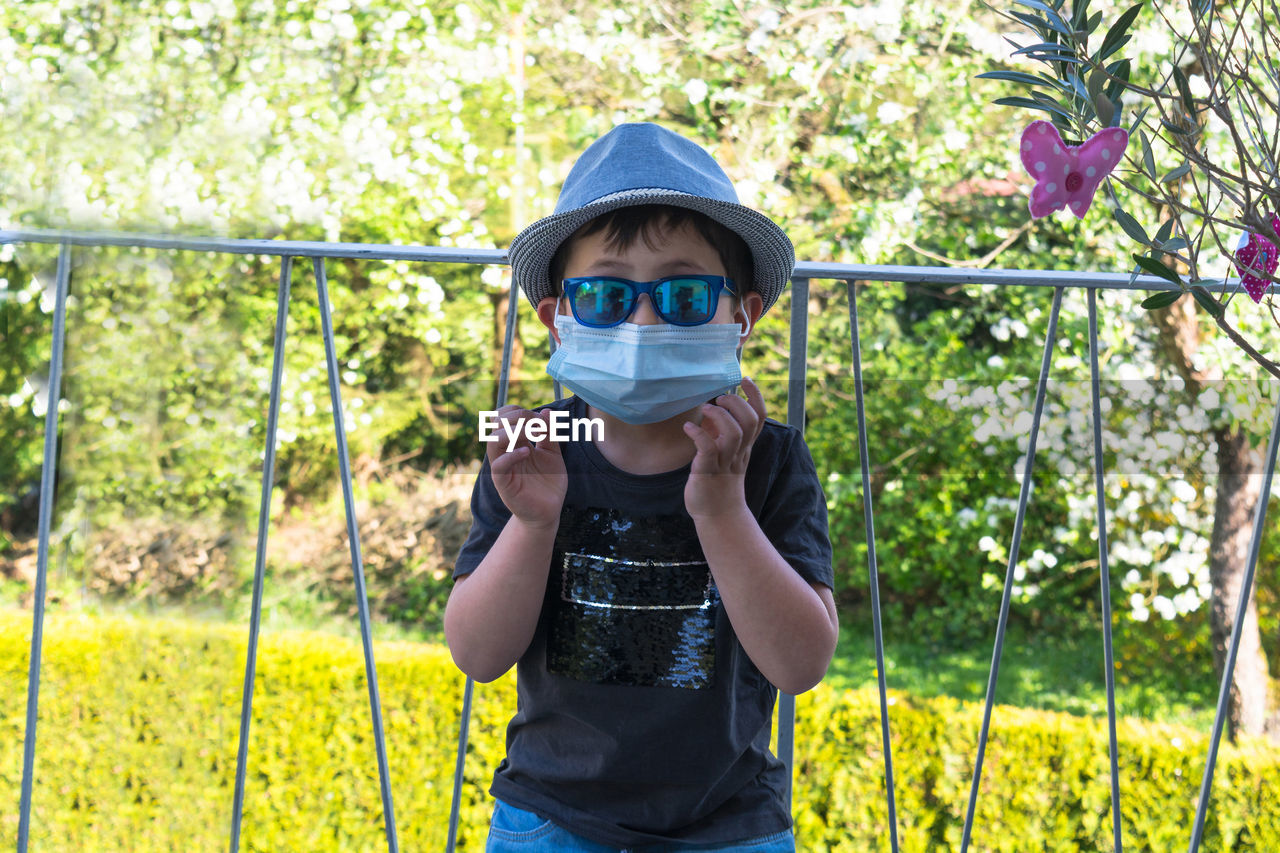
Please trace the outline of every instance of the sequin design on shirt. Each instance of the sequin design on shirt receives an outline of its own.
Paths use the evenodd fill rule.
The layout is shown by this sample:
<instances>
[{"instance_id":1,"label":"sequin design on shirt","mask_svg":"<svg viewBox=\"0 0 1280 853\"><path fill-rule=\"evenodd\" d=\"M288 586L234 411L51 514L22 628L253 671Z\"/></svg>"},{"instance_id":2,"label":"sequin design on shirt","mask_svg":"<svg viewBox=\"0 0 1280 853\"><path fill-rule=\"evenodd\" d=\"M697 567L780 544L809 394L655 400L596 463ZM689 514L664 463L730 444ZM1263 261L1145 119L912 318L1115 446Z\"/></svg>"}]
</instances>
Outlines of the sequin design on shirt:
<instances>
[{"instance_id":1,"label":"sequin design on shirt","mask_svg":"<svg viewBox=\"0 0 1280 853\"><path fill-rule=\"evenodd\" d=\"M621 510L565 507L557 537L548 634L548 670L554 674L592 683L701 689L713 685L715 665L715 627L719 596L700 548L692 521L687 515L633 516Z\"/></svg>"}]
</instances>

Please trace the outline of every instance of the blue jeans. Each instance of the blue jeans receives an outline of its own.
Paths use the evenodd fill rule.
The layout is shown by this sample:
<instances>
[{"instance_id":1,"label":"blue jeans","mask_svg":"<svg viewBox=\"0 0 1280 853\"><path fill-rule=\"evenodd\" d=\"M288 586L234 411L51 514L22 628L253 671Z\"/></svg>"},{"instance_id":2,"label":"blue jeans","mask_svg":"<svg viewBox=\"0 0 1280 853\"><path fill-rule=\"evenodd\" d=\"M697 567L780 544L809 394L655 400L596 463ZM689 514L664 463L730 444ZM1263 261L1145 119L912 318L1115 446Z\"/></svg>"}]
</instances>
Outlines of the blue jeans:
<instances>
[{"instance_id":1,"label":"blue jeans","mask_svg":"<svg viewBox=\"0 0 1280 853\"><path fill-rule=\"evenodd\" d=\"M486 846L486 853L682 853L728 853L732 851L745 851L749 853L795 853L794 834L789 830L724 844L701 845L693 844L661 844L630 848L615 848L578 836L535 814L514 807L497 800Z\"/></svg>"}]
</instances>

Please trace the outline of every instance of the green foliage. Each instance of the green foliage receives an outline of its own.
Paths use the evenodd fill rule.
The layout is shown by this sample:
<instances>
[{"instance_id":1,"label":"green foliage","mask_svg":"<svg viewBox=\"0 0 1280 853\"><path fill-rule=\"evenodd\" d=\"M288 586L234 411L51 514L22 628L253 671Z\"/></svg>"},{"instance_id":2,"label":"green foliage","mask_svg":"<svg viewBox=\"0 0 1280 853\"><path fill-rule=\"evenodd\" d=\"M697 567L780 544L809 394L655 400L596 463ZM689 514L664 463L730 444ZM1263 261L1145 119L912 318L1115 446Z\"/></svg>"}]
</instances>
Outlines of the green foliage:
<instances>
[{"instance_id":1,"label":"green foliage","mask_svg":"<svg viewBox=\"0 0 1280 853\"><path fill-rule=\"evenodd\" d=\"M90 3L41 1L0 15L5 50L15 57L4 115L30 132L0 145L6 220L22 224L210 231L224 235L502 246L524 222L550 211L556 184L583 145L619 118L672 122L719 153L745 201L788 223L802 256L865 261L893 260L903 238L947 254L988 253L1011 236L1010 203L959 184L1004 173L995 114L949 93L977 69L983 32L940 7L763 7L747 17L731 4L681 4L637 13L585 4L526 4L519 16L500 3L425 8L409 2L356 9L343 4L136 4L104 10ZM85 519L103 529L123 513L247 517L256 503L278 269L270 258L221 259L133 252L79 253L63 434L65 466L75 490L63 490L64 531ZM406 458L418 465L476 455L470 413L491 402L502 276L471 269L334 261L330 267L345 419L358 469ZM298 263L286 342L286 383L276 470L288 505L324 497L335 480L332 426L309 269ZM756 376L779 376L782 310L762 323ZM526 321L516 354L516 376L541 377L542 330ZM39 431L25 404L3 413L24 423L21 481L35 480ZM514 387L514 398L531 403L547 395L546 378ZM822 364L846 362L837 338L813 349ZM43 250L22 249L16 282L31 277ZM21 344L36 362L46 347L35 327ZM781 382L772 382L771 412L781 414ZM30 365L0 388L13 395ZM930 553L918 565L948 564Z\"/></svg>"},{"instance_id":2,"label":"green foliage","mask_svg":"<svg viewBox=\"0 0 1280 853\"><path fill-rule=\"evenodd\" d=\"M1280 44L1280 23L1267 4L1139 3L1117 15L1100 42L1096 39L1105 14L1088 15L1088 0L1070 3L1072 24L1065 24L1067 0L1018 4L1033 11L1013 9L1003 13L1042 41L1013 51L1013 58L1026 57L1043 67L1039 74L1000 70L979 76L1015 83L1031 96L996 99L996 103L1044 111L1069 141L1081 141L1100 128L1123 125L1132 129L1126 161L1108 180L1108 193L1121 228L1149 255L1133 255L1140 270L1192 291L1198 304L1240 344L1240 352L1277 377L1280 366L1243 340L1224 317L1241 283L1217 296L1199 284L1230 282L1236 235L1241 231L1272 239L1269 218L1280 205L1280 187L1276 183L1276 128L1280 118L1275 101L1262 94L1274 85L1274 70L1252 58L1271 54ZM1112 183L1127 190L1125 204L1163 221L1154 239L1124 207ZM1267 324L1245 308L1237 322L1256 335ZM1169 300L1149 298L1141 306L1151 310L1170 306ZM1132 57L1115 59L1124 47Z\"/></svg>"},{"instance_id":3,"label":"green foliage","mask_svg":"<svg viewBox=\"0 0 1280 853\"><path fill-rule=\"evenodd\" d=\"M992 623L1008 561L1036 374L1047 316L1035 295L981 288L940 293L935 289L880 286L861 288L857 296L868 424L872 503L876 521L878 567L883 587L894 604L890 618L913 620L914 629L934 639L957 640L982 636ZM1021 576L1015 594L1030 622L1043 624L1061 614L1087 611L1097 592L1074 568L1091 560L1089 538L1079 535L1085 519L1069 517L1063 495L1079 488L1078 479L1053 476L1046 468L1054 463L1041 457L1035 474L1036 490L1026 541L1037 543L1018 556ZM833 538L838 543L837 568L841 589L866 588L864 502L858 447L848 438L855 424L853 379L830 369L813 386L808 438L825 476ZM828 347L849 336L848 316L818 320L820 340ZM1041 437L1042 453L1072 452L1049 435ZM1051 403L1067 406L1061 381L1051 388ZM1068 342L1079 329L1065 321L1058 332ZM1014 328L1009 315L1024 317ZM817 298L835 299L829 289Z\"/></svg>"},{"instance_id":4,"label":"green foliage","mask_svg":"<svg viewBox=\"0 0 1280 853\"><path fill-rule=\"evenodd\" d=\"M1115 266L1117 235L1095 221L1033 228L1010 168L1009 110L985 102L1011 79L1071 103L1054 74L972 79L1008 53L994 16L967 3L739 4L723 0L625 9L584 2L346 3L33 0L0 8L1 116L25 132L0 138L0 223L177 231L226 235L500 248L527 222L551 211L558 183L585 144L618 120L656 120L677 128L718 154L746 202L785 223L803 259L1081 269ZM238 533L257 508L279 261L116 250L77 251L63 420L58 536L72 561L136 517L161 516L179 526L195 515ZM875 284L860 291L880 566L892 618L925 626L939 639L973 637L989 624L1007 561L1025 423L1047 317L1045 292ZM418 467L478 457L473 412L491 406L506 299L502 269L332 260L328 266L345 422L359 486L404 463ZM1198 570L1164 572L1165 563L1208 526L1200 447L1188 443L1169 457L1134 445L1162 430L1172 394L1139 396L1119 381L1108 433L1108 464L1130 464L1106 497L1117 507L1114 596L1160 606L1182 594L1177 615L1196 612ZM1041 628L1068 614L1095 614L1087 447L1079 420L1083 324L1064 320L1024 551L1014 617ZM844 286L815 281L810 303L808 435L829 493L838 582L847 601L864 596L866 551ZM1 248L0 441L0 515L38 481L42 431L34 390L47 357L50 319L38 295L52 278L50 248ZM325 502L337 481L332 419L311 264L297 262L288 328L274 518ZM764 319L744 357L777 418L785 413L788 297ZM1117 296L1103 320L1116 376L1150 375L1154 336L1126 319L1127 302ZM550 396L542 362L546 335L522 305L510 399L531 405ZM438 610L441 566L412 563L418 586L390 590L386 613L409 622ZM1062 44L1062 29L1101 32L1101 16L1079 8L1050 22L1042 42ZM348 607L349 588L291 574L309 602ZM1092 73L1081 82L1090 103L1120 99L1116 82ZM1121 26L1098 47L1118 78L1128 35ZM0 519L0 550L19 525L13 512ZM1170 502L1159 492L1180 481L1194 494ZM1066 316L1084 316L1069 295Z\"/></svg>"},{"instance_id":5,"label":"green foliage","mask_svg":"<svg viewBox=\"0 0 1280 853\"><path fill-rule=\"evenodd\" d=\"M10 484L8 488L0 489L0 516L6 523L0 524L0 555L7 550L10 535L19 524L17 519L9 519L15 503L38 487L43 445L43 420L32 411L48 379L47 362L42 360L48 351L51 329L43 318L40 302L46 296L41 280L53 282L52 268L42 269L40 278L23 274L12 245L0 248L0 393L6 397L0 400L0 435L7 450L0 455L0 483ZM30 528L35 524L28 517L21 526Z\"/></svg>"},{"instance_id":6,"label":"green foliage","mask_svg":"<svg viewBox=\"0 0 1280 853\"><path fill-rule=\"evenodd\" d=\"M49 850L217 849L227 841L233 799L246 635L240 629L164 621L53 615L46 626L32 831L33 846ZM241 845L248 850L374 849L384 843L381 802L360 643L314 632L266 633L260 642ZM996 710L974 830L975 850L1105 850L1111 836L1106 728L1095 720L1002 707ZM799 700L794 811L800 850L855 850L881 847L888 826L877 697L871 691L841 692L822 686ZM443 647L381 642L375 648L399 841L405 849L440 849L447 830L462 681ZM962 830L982 709L950 700L922 700L898 693L891 698L890 719L900 833L904 851L953 849ZM1206 753L1204 738L1186 729L1125 722L1119 728L1124 844L1146 851L1178 850L1186 842ZM1280 752L1250 741L1221 749L1204 846L1221 851L1271 850L1280 842L1280 816L1270 792L1280 779ZM514 678L477 687L461 809L460 850L481 849L491 806L485 790L503 750L503 728L514 707ZM6 721L0 786L15 803L19 784L29 613L0 613L0 719ZM14 843L16 815L0 824L0 843Z\"/></svg>"},{"instance_id":7,"label":"green foliage","mask_svg":"<svg viewBox=\"0 0 1280 853\"><path fill-rule=\"evenodd\" d=\"M70 616L47 624L32 843L43 850L215 849L226 845L230 828L247 632L223 627ZM377 848L382 841L380 794L360 643L313 633L266 634L260 644L241 845L246 850L325 850ZM406 849L443 849L446 834L463 676L452 667L445 649L390 643L377 646L380 686L400 841ZM464 849L480 849L488 810L485 779L501 754L509 686L478 691L463 809ZM3 668L6 729L2 784L15 804L21 771L22 712L30 615L5 614ZM6 844L14 843L17 818L0 829Z\"/></svg>"},{"instance_id":8,"label":"green foliage","mask_svg":"<svg viewBox=\"0 0 1280 853\"><path fill-rule=\"evenodd\" d=\"M1068 716L1000 707L995 712L973 831L973 849L988 851L1093 851L1112 847L1109 767L1105 729L1090 721ZM803 850L863 850L883 847L887 819L877 698L870 692L838 694L819 692L800 704L797 739L799 776L796 791L797 834ZM908 852L959 848L981 719L981 706L897 696L889 707L901 849ZM1124 724L1119 729L1120 780L1123 841L1127 849L1170 851L1185 848L1194 815L1196 793L1205 758L1203 741L1178 728ZM1218 850L1266 850L1277 841L1278 824L1265 794L1266 780L1277 776L1272 750L1252 744L1229 756L1221 753L1204 848Z\"/></svg>"},{"instance_id":9,"label":"green foliage","mask_svg":"<svg viewBox=\"0 0 1280 853\"><path fill-rule=\"evenodd\" d=\"M0 54L14 61L5 79L5 123L27 129L0 143L0 217L6 224L192 231L240 236L473 245L490 239L486 223L510 234L503 217L509 129L490 118L505 110L505 63L487 58L505 49L476 37L494 28L464 7L427 10L409 2L367 9L275 3L143 3L105 8L95 3L37 2L0 10ZM262 452L277 266L272 259L79 251L71 323L68 442L81 501L146 513L242 515L253 498L249 485ZM424 465L462 455L471 443L457 425L488 386L488 290L478 269L441 270L440 282L423 265L329 263L344 402L355 458L410 457ZM298 264L289 329L279 480L298 499L329 490L335 474L331 419L309 269ZM22 350L0 374L0 428L18 450L3 481L23 484L37 478L39 422L31 422L30 390L47 350L48 320L29 299L48 251L5 248L5 348Z\"/></svg>"}]
</instances>

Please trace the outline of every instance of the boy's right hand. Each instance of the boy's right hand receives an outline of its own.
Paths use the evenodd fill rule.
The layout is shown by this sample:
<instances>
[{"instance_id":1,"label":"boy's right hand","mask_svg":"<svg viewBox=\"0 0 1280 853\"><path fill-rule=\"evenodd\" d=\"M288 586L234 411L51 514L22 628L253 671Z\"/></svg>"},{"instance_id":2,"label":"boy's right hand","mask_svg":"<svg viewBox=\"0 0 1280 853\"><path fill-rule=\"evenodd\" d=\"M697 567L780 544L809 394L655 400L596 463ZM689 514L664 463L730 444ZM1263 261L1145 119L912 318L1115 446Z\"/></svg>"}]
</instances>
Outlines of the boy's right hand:
<instances>
[{"instance_id":1,"label":"boy's right hand","mask_svg":"<svg viewBox=\"0 0 1280 853\"><path fill-rule=\"evenodd\" d=\"M527 525L538 527L554 527L558 524L567 489L567 475L559 444L549 438L535 444L529 441L523 426L517 428L515 446L509 451L511 434L501 420L523 424L526 420L536 419L546 421L550 435L550 410L531 412L509 403L499 409L499 427L496 441L488 442L486 451L494 484L504 503L514 516Z\"/></svg>"}]
</instances>

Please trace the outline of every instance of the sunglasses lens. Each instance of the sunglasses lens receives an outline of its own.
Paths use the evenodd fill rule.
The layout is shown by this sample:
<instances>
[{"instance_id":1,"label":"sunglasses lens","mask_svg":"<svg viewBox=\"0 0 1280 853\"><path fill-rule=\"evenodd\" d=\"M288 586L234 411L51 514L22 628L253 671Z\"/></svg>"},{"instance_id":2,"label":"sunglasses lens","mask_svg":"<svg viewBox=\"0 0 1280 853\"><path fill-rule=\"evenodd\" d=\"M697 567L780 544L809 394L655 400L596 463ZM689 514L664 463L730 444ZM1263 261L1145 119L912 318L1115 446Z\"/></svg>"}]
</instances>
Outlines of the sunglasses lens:
<instances>
[{"instance_id":1,"label":"sunglasses lens","mask_svg":"<svg viewBox=\"0 0 1280 853\"><path fill-rule=\"evenodd\" d=\"M619 282L606 280L584 280L578 284L573 300L573 307L575 315L580 322L586 325L608 326L619 323L629 314L632 304L632 294L631 289Z\"/></svg>"},{"instance_id":2,"label":"sunglasses lens","mask_svg":"<svg viewBox=\"0 0 1280 853\"><path fill-rule=\"evenodd\" d=\"M712 285L702 279L690 278L667 279L656 286L654 293L654 301L659 313L670 323L682 325L695 325L707 322L714 313L716 307L712 299Z\"/></svg>"}]
</instances>

